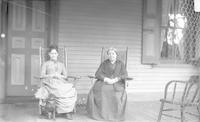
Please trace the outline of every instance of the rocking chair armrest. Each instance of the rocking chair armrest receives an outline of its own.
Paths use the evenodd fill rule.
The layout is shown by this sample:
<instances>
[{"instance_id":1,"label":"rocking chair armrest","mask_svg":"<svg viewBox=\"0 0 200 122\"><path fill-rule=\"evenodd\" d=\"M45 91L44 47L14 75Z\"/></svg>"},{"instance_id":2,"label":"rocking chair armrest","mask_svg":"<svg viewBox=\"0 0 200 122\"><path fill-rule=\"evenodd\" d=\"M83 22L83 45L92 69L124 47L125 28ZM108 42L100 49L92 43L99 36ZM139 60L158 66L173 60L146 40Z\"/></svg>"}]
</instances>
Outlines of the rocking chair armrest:
<instances>
[{"instance_id":1,"label":"rocking chair armrest","mask_svg":"<svg viewBox=\"0 0 200 122\"><path fill-rule=\"evenodd\" d=\"M80 77L76 76L67 76L66 80L65 78L66 82L73 84L73 88L74 86L76 89L77 84L77 81L82 77L78 76Z\"/></svg>"},{"instance_id":2,"label":"rocking chair armrest","mask_svg":"<svg viewBox=\"0 0 200 122\"><path fill-rule=\"evenodd\" d=\"M91 75L86 76L92 79L96 79L96 77ZM126 80L129 80L127 81L132 80L134 79L131 77L127 77Z\"/></svg>"},{"instance_id":3,"label":"rocking chair armrest","mask_svg":"<svg viewBox=\"0 0 200 122\"><path fill-rule=\"evenodd\" d=\"M35 79L40 80L45 79L39 76L34 76ZM43 86L43 82L41 82L37 84L37 87L39 87Z\"/></svg>"},{"instance_id":4,"label":"rocking chair armrest","mask_svg":"<svg viewBox=\"0 0 200 122\"><path fill-rule=\"evenodd\" d=\"M39 76L34 76L35 79L43 79Z\"/></svg>"},{"instance_id":5,"label":"rocking chair armrest","mask_svg":"<svg viewBox=\"0 0 200 122\"><path fill-rule=\"evenodd\" d=\"M131 77L127 77L126 80L129 81L134 79Z\"/></svg>"},{"instance_id":6,"label":"rocking chair armrest","mask_svg":"<svg viewBox=\"0 0 200 122\"><path fill-rule=\"evenodd\" d=\"M86 76L91 79L96 79L96 77L91 75Z\"/></svg>"},{"instance_id":7,"label":"rocking chair armrest","mask_svg":"<svg viewBox=\"0 0 200 122\"><path fill-rule=\"evenodd\" d=\"M81 76L67 76L67 80L70 79L77 80L81 78Z\"/></svg>"}]
</instances>

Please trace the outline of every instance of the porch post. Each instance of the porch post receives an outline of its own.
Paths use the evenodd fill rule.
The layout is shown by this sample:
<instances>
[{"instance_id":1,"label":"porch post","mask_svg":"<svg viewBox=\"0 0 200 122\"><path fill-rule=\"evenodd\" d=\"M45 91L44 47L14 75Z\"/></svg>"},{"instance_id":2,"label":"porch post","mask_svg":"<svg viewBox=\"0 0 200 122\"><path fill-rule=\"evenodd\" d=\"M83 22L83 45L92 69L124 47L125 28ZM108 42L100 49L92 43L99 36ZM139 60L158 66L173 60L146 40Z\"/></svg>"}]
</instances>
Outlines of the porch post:
<instances>
[{"instance_id":1,"label":"porch post","mask_svg":"<svg viewBox=\"0 0 200 122\"><path fill-rule=\"evenodd\" d=\"M59 18L59 0L50 0L49 9L50 15L49 20L50 18L49 26L50 30L49 35L49 44L58 44L58 32L59 28L58 30Z\"/></svg>"},{"instance_id":2,"label":"porch post","mask_svg":"<svg viewBox=\"0 0 200 122\"><path fill-rule=\"evenodd\" d=\"M4 6L3 1L4 0L0 0L0 18L1 16L0 21L0 103L3 103L5 100L5 80L6 82L5 77L5 66L6 68L5 64L6 66L5 59L6 61L5 56L6 50L5 52L6 47L5 42L5 33L4 31L6 26L5 25L5 19L6 15L4 13L5 7L2 6Z\"/></svg>"}]
</instances>

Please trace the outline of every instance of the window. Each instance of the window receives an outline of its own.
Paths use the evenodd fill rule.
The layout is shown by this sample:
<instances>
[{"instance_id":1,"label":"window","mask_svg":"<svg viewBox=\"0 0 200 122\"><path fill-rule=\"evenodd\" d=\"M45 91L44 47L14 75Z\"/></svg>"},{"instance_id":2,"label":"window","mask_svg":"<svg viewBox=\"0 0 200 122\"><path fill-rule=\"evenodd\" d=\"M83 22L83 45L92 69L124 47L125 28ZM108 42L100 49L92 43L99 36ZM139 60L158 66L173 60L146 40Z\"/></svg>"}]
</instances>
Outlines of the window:
<instances>
[{"instance_id":1,"label":"window","mask_svg":"<svg viewBox=\"0 0 200 122\"><path fill-rule=\"evenodd\" d=\"M200 55L200 13L194 12L194 5L193 0L162 0L162 4L161 10L162 8L161 17L160 36L161 40L160 57L160 62L163 63L168 63L189 64L194 64L198 62Z\"/></svg>"}]
</instances>

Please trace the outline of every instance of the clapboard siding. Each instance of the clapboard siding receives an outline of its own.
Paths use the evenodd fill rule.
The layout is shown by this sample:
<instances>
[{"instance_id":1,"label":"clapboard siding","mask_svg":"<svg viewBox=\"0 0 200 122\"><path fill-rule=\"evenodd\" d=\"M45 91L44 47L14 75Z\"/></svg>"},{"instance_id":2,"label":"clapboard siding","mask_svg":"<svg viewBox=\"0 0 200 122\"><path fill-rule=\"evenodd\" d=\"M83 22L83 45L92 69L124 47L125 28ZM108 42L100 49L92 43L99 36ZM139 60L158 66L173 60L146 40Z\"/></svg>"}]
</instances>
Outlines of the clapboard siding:
<instances>
[{"instance_id":1,"label":"clapboard siding","mask_svg":"<svg viewBox=\"0 0 200 122\"><path fill-rule=\"evenodd\" d=\"M60 0L59 9L59 46L66 46L68 50L68 75L78 75L83 77L78 81L77 88L79 93L87 93L91 87L91 83L89 79L83 76L93 75L97 69L100 63L100 55L102 47L108 47L113 46L119 49L124 49L127 47L129 48L128 57L128 66L127 68L129 76L133 77L134 81L130 81L129 86L127 90L129 94L133 94L133 96L128 98L131 100L138 100L140 99L147 100L151 99L152 100L158 99L158 94L150 95L152 93L162 93L165 85L168 81L173 79L186 80L192 74L196 74L197 72L193 67L185 65L180 66L174 65L157 65L159 66L142 65L141 63L142 37L141 39L142 29L142 0Z\"/></svg>"}]
</instances>

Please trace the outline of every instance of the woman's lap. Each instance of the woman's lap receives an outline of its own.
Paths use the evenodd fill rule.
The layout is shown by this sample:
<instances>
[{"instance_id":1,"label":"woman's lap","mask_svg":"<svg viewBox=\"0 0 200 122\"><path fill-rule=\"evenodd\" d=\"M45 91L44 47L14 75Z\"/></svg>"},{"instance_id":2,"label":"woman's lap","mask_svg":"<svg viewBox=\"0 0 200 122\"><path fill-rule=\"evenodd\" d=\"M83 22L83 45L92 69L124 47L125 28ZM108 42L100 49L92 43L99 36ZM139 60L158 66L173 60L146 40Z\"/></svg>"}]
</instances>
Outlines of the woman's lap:
<instances>
[{"instance_id":1,"label":"woman's lap","mask_svg":"<svg viewBox=\"0 0 200 122\"><path fill-rule=\"evenodd\" d=\"M57 108L57 112L60 113L67 113L73 111L77 97L77 93L75 89L75 88L71 87L74 85L68 84L66 83L57 79L48 79L45 83L45 85L51 95L55 96L56 104Z\"/></svg>"},{"instance_id":2,"label":"woman's lap","mask_svg":"<svg viewBox=\"0 0 200 122\"><path fill-rule=\"evenodd\" d=\"M113 85L109 85L104 83L100 81L97 81L94 85L90 92L88 96L88 109L92 109L91 110L88 110L89 117L90 116L95 119L100 119L113 120L118 119L119 115L120 117L124 115L124 112L126 104L126 94L125 90L116 91Z\"/></svg>"}]
</instances>

